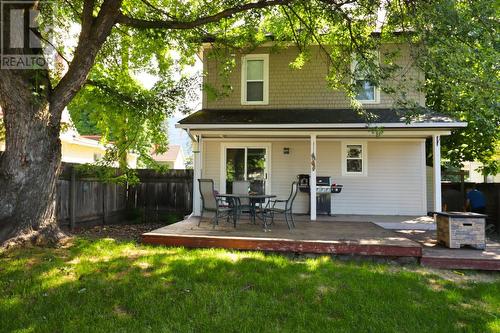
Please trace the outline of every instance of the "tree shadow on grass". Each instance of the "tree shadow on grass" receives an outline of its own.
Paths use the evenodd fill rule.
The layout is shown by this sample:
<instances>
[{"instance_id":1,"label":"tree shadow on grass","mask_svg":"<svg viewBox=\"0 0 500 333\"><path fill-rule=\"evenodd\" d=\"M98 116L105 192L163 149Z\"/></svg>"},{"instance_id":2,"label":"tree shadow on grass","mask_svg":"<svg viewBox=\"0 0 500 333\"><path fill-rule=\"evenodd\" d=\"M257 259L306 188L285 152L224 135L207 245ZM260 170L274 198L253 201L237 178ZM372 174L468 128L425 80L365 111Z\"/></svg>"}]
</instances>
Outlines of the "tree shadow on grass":
<instances>
[{"instance_id":1,"label":"tree shadow on grass","mask_svg":"<svg viewBox=\"0 0 500 333\"><path fill-rule=\"evenodd\" d=\"M277 255L268 256L258 252L234 252L223 250L192 250L141 246L107 240L93 241L80 240L68 249L38 249L8 253L0 258L0 331L69 332L149 332L274 332L278 331L309 332L455 332L459 331L492 332L500 328L500 283L488 284L455 284L431 275L425 275L385 265L333 261L326 257L301 261L293 261Z\"/></svg>"}]
</instances>

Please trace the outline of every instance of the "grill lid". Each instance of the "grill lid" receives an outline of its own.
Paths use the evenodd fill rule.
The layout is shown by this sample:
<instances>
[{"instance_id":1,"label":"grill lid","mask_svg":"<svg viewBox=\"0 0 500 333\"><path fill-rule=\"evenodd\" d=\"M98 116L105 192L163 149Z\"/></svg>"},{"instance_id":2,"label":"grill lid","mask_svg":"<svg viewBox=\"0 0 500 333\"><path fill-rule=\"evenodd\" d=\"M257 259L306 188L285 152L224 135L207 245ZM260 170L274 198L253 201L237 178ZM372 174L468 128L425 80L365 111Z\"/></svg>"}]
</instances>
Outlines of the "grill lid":
<instances>
[{"instance_id":1,"label":"grill lid","mask_svg":"<svg viewBox=\"0 0 500 333\"><path fill-rule=\"evenodd\" d=\"M331 177L327 176L317 176L316 179L316 186L328 186L328 188L331 184Z\"/></svg>"}]
</instances>

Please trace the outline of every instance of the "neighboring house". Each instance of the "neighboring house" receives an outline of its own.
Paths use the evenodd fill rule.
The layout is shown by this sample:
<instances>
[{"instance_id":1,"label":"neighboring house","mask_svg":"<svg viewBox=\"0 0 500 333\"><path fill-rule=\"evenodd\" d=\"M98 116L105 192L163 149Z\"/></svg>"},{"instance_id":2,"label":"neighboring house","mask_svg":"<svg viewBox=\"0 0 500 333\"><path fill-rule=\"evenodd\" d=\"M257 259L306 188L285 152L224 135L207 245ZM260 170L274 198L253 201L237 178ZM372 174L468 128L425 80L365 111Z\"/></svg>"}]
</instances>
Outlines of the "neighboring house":
<instances>
[{"instance_id":1,"label":"neighboring house","mask_svg":"<svg viewBox=\"0 0 500 333\"><path fill-rule=\"evenodd\" d=\"M84 136L80 135L74 126L70 118L68 111L64 110L61 120L62 129L60 134L61 146L61 156L62 162L81 164L92 163L96 162L104 156L107 147L99 142L100 138L99 136ZM130 168L136 168L137 156L131 153L127 157ZM5 142L0 142L0 150L5 150ZM2 116L1 109L0 111L0 119Z\"/></svg>"},{"instance_id":2,"label":"neighboring house","mask_svg":"<svg viewBox=\"0 0 500 333\"><path fill-rule=\"evenodd\" d=\"M469 176L466 179L466 181L476 183L500 183L500 173L499 173L495 175L490 175L484 176L478 169L484 165L480 162L464 162L464 166L463 166L462 170L467 171Z\"/></svg>"},{"instance_id":3,"label":"neighboring house","mask_svg":"<svg viewBox=\"0 0 500 333\"><path fill-rule=\"evenodd\" d=\"M220 192L231 192L233 179L243 179L262 183L266 192L284 199L289 195L291 184L299 174L310 174L311 193L315 192L316 176L331 176L334 183L345 185L342 193L333 196L333 214L423 215L434 208L440 211L441 203L440 183L441 179L440 168L433 168L432 185L430 205L427 204L426 163L425 140L432 140L435 165L440 163L440 137L450 134L451 129L467 125L449 118L430 113L417 121L407 123L402 110L394 110L391 96L359 77L362 88L357 99L378 118L370 125L350 107L349 99L343 92L330 89L325 79L328 69L318 47L312 50L311 59L301 70L292 70L289 65L299 53L295 46L276 52L266 45L248 54L236 54L236 67L228 79L232 89L227 97L211 100L204 91L202 109L181 120L177 126L186 130L193 140L195 189L193 210L196 216L200 211L200 197L197 184L198 178L212 178ZM401 67L408 83L424 80L424 75L414 67L409 48L399 44L401 52L396 61ZM221 82L216 61L208 56L212 48L206 44L203 51L204 73L204 85L219 87L227 81ZM294 207L294 213L309 213L312 220L316 219L316 198L300 192ZM415 88L408 94L421 105L425 106L425 95ZM383 127L385 132L379 137L370 127ZM385 45L382 51L390 50L397 45ZM384 52L379 52L382 59Z\"/></svg>"},{"instance_id":4,"label":"neighboring house","mask_svg":"<svg viewBox=\"0 0 500 333\"><path fill-rule=\"evenodd\" d=\"M168 149L165 153L161 154L157 154L153 153L152 157L155 161L161 165L165 165L172 169L185 169L185 159L182 147L179 145L168 145Z\"/></svg>"}]
</instances>

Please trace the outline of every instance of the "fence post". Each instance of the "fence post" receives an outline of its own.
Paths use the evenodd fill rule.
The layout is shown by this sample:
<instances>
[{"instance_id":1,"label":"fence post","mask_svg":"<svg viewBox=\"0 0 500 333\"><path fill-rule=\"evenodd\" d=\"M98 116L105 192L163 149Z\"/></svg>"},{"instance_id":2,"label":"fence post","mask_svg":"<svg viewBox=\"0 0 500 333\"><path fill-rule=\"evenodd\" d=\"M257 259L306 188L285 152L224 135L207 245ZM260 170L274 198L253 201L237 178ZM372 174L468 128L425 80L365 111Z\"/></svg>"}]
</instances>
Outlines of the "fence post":
<instances>
[{"instance_id":1,"label":"fence post","mask_svg":"<svg viewBox=\"0 0 500 333\"><path fill-rule=\"evenodd\" d=\"M70 230L74 230L76 222L76 171L74 166L71 166L70 179L70 196L69 200L70 220Z\"/></svg>"}]
</instances>

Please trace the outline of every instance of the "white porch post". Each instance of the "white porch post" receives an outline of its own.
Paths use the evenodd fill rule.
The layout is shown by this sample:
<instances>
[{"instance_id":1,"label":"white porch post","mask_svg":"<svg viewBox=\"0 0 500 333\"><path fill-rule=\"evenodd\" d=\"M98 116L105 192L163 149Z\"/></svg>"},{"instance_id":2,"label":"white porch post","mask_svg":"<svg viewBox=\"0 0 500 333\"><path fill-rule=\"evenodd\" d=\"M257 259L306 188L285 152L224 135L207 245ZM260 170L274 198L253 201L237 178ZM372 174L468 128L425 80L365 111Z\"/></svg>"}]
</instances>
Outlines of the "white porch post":
<instances>
[{"instance_id":1,"label":"white porch post","mask_svg":"<svg viewBox=\"0 0 500 333\"><path fill-rule=\"evenodd\" d=\"M433 199L434 205L434 211L439 212L442 210L441 187L441 156L440 139L440 135L433 135L432 141L433 147L433 169L434 191L434 195Z\"/></svg>"},{"instance_id":2,"label":"white porch post","mask_svg":"<svg viewBox=\"0 0 500 333\"><path fill-rule=\"evenodd\" d=\"M316 157L317 153L316 148L316 134L311 134L310 139L311 148L310 163L310 217L311 221L315 221L316 219L316 162Z\"/></svg>"},{"instance_id":3,"label":"white porch post","mask_svg":"<svg viewBox=\"0 0 500 333\"><path fill-rule=\"evenodd\" d=\"M194 170L193 177L193 216L201 216L201 196L199 190L199 186L198 181L202 176L201 169L202 171L202 140L201 135L197 137L197 141L193 141L193 166Z\"/></svg>"}]
</instances>

